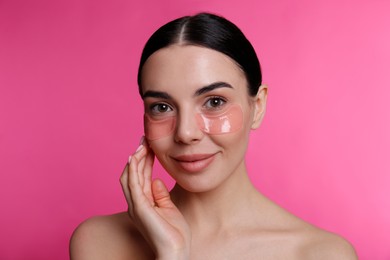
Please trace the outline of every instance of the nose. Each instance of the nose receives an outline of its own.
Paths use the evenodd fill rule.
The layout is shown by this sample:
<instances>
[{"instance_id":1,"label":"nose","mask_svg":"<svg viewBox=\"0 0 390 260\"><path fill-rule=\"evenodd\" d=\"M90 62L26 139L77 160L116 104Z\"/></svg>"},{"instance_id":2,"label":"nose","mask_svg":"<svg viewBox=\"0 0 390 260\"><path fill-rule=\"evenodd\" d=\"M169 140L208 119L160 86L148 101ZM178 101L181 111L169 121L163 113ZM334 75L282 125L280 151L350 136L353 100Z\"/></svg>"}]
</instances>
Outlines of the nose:
<instances>
[{"instance_id":1,"label":"nose","mask_svg":"<svg viewBox=\"0 0 390 260\"><path fill-rule=\"evenodd\" d=\"M203 138L204 134L199 127L198 123L197 122L196 116L194 111L187 111L179 114L177 119L175 133L175 141L179 143L189 144L193 144L198 142Z\"/></svg>"}]
</instances>

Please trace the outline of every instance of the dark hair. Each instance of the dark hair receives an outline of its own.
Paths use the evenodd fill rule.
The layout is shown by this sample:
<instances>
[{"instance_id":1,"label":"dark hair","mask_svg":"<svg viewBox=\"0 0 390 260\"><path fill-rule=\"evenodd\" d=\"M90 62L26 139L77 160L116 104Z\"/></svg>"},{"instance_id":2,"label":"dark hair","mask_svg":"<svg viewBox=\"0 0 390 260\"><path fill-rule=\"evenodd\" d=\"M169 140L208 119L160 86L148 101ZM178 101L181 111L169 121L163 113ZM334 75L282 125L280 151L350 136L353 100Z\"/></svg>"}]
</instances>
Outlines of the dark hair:
<instances>
[{"instance_id":1,"label":"dark hair","mask_svg":"<svg viewBox=\"0 0 390 260\"><path fill-rule=\"evenodd\" d=\"M155 52L165 47L175 44L193 45L200 46L215 50L228 56L235 61L245 74L248 83L249 95L253 96L256 95L262 80L261 68L255 51L252 45L237 26L223 17L208 13L200 13L193 16L185 16L174 20L162 26L150 37L145 46L142 53L138 73L138 81L139 91L142 97L141 76L143 66L148 58Z\"/></svg>"}]
</instances>

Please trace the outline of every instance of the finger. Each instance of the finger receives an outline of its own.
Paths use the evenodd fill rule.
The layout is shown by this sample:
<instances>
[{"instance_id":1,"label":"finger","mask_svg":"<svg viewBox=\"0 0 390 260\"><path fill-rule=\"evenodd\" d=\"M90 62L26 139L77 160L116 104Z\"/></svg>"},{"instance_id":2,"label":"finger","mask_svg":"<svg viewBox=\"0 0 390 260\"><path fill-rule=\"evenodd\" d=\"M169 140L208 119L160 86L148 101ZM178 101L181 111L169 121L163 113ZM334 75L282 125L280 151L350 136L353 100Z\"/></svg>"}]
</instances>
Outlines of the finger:
<instances>
[{"instance_id":1,"label":"finger","mask_svg":"<svg viewBox=\"0 0 390 260\"><path fill-rule=\"evenodd\" d=\"M128 210L131 217L133 216L133 205L130 192L128 185L129 173L129 163L127 163L120 178L121 187L128 205ZM130 162L131 157L130 155L129 160Z\"/></svg>"},{"instance_id":2,"label":"finger","mask_svg":"<svg viewBox=\"0 0 390 260\"><path fill-rule=\"evenodd\" d=\"M170 197L168 190L165 185L160 179L157 179L152 182L152 191L154 200L156 204L156 206L163 208L170 208L175 207L175 206Z\"/></svg>"},{"instance_id":3,"label":"finger","mask_svg":"<svg viewBox=\"0 0 390 260\"><path fill-rule=\"evenodd\" d=\"M146 158L148 154L149 150L148 151L146 141L144 137L145 136L143 136L140 141L140 147L145 150L145 155L140 158L138 167L139 177L140 183L142 188L144 188L144 171L146 160ZM139 147L137 150L140 149Z\"/></svg>"},{"instance_id":4,"label":"finger","mask_svg":"<svg viewBox=\"0 0 390 260\"><path fill-rule=\"evenodd\" d=\"M151 185L152 183L152 176L154 160L155 155L154 155L153 151L149 148L147 148L148 152L145 159L144 172L143 176L144 178L144 185L143 190L145 194L145 195L154 205L154 200L153 198Z\"/></svg>"},{"instance_id":5,"label":"finger","mask_svg":"<svg viewBox=\"0 0 390 260\"><path fill-rule=\"evenodd\" d=\"M140 156L138 166L138 175L141 188L143 188L145 186L144 179L144 171L146 159L148 152L146 148L145 147L141 148L144 149L140 152Z\"/></svg>"},{"instance_id":6,"label":"finger","mask_svg":"<svg viewBox=\"0 0 390 260\"><path fill-rule=\"evenodd\" d=\"M133 156L133 157L137 159L137 169L138 179L141 186L142 187L144 186L143 171L144 166L145 162L145 158L147 151L145 148L145 147L142 143L137 149Z\"/></svg>"},{"instance_id":7,"label":"finger","mask_svg":"<svg viewBox=\"0 0 390 260\"><path fill-rule=\"evenodd\" d=\"M138 169L138 163L139 163L136 157L137 156L132 156L130 163L129 180L128 185L129 187L132 200L133 206L134 211L141 208L146 205L151 205L151 202L149 201L148 200L144 194L140 185Z\"/></svg>"}]
</instances>

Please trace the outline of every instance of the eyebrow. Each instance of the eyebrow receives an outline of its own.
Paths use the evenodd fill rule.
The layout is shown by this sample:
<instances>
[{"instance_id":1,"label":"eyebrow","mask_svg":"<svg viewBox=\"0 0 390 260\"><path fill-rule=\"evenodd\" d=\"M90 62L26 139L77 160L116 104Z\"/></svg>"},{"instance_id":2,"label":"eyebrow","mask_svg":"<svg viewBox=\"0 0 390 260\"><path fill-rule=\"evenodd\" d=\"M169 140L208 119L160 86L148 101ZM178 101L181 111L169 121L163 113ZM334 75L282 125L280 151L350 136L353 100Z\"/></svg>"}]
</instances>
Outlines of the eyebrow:
<instances>
[{"instance_id":1,"label":"eyebrow","mask_svg":"<svg viewBox=\"0 0 390 260\"><path fill-rule=\"evenodd\" d=\"M221 88L229 88L233 89L233 87L229 84L225 82L216 82L209 85L203 87L197 90L194 94L194 96L199 96L216 89ZM142 95L142 99L148 98L148 97L165 99L168 100L173 98L166 92L156 91L147 91Z\"/></svg>"},{"instance_id":2,"label":"eyebrow","mask_svg":"<svg viewBox=\"0 0 390 260\"><path fill-rule=\"evenodd\" d=\"M172 99L172 98L169 94L165 92L155 91L147 91L142 95L142 99L144 99L148 97L156 98L167 99Z\"/></svg>"},{"instance_id":3,"label":"eyebrow","mask_svg":"<svg viewBox=\"0 0 390 260\"><path fill-rule=\"evenodd\" d=\"M225 82L216 82L206 86L205 86L199 89L195 92L194 96L199 96L211 91L215 89L222 88L232 88L233 90L233 87L229 84Z\"/></svg>"}]
</instances>

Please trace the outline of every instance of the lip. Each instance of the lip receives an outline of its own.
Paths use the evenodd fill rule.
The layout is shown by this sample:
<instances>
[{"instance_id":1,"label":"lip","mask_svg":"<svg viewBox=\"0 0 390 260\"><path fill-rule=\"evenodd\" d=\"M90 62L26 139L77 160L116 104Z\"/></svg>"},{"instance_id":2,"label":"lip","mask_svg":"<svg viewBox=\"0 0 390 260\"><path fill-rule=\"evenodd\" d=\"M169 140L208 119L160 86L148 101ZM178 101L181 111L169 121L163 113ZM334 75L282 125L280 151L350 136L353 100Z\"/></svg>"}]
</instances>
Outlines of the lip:
<instances>
[{"instance_id":1,"label":"lip","mask_svg":"<svg viewBox=\"0 0 390 260\"><path fill-rule=\"evenodd\" d=\"M216 153L212 153L214 154L201 154L181 155L173 157L172 156L173 160L177 163L177 165L185 171L193 173L199 172L203 170L209 166L213 161L215 157Z\"/></svg>"}]
</instances>

